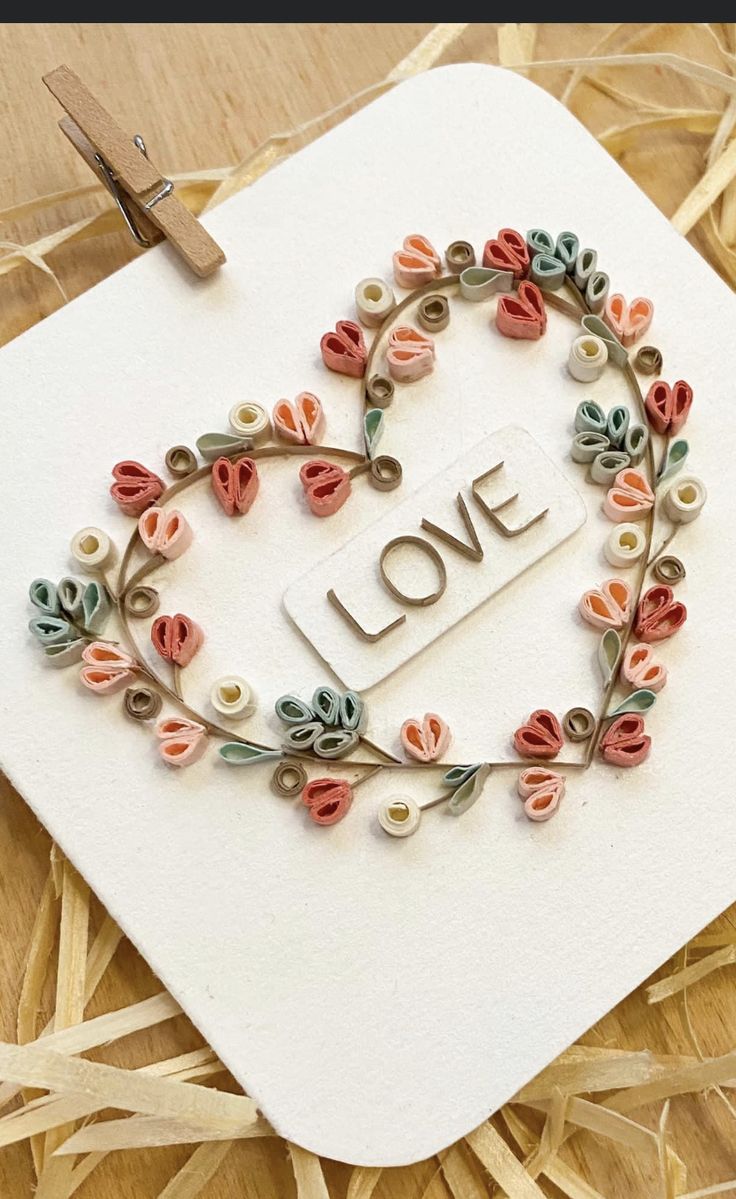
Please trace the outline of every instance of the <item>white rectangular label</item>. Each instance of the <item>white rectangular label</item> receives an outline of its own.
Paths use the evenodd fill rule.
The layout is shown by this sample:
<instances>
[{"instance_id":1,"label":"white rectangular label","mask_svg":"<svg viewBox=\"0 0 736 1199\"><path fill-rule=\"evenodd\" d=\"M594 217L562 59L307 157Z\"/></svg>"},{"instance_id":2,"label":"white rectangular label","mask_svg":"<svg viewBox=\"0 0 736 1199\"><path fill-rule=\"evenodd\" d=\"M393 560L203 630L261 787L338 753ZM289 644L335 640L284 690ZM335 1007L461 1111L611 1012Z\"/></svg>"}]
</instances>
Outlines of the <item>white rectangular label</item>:
<instances>
[{"instance_id":1,"label":"white rectangular label","mask_svg":"<svg viewBox=\"0 0 736 1199\"><path fill-rule=\"evenodd\" d=\"M345 685L362 692L375 685L427 646L581 527L587 516L583 500L526 430L509 426L489 436L288 587L282 600L289 616ZM422 527L423 519L469 547L467 555L439 534ZM441 590L440 596L426 604L405 602L390 588L417 601ZM396 537L402 540L384 556L385 580L381 574L381 554ZM544 511L544 515L516 535L507 535L501 525L513 532ZM457 498L461 493L473 530L467 528ZM483 554L473 549L473 531Z\"/></svg>"}]
</instances>

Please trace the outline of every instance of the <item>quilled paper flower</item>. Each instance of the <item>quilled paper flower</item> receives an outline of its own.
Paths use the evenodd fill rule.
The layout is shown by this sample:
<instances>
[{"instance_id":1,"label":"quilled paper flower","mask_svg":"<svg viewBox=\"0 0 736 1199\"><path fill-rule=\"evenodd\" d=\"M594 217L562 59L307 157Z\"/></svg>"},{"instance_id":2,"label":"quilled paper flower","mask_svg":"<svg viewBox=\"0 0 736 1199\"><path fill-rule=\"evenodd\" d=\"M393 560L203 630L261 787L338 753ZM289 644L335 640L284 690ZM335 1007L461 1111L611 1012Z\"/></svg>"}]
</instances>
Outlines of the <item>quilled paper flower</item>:
<instances>
[{"instance_id":1,"label":"quilled paper flower","mask_svg":"<svg viewBox=\"0 0 736 1199\"><path fill-rule=\"evenodd\" d=\"M529 251L524 237L514 229L505 228L500 230L498 236L487 241L484 246L482 261L484 267L502 271L509 271L518 279L522 279L526 274L530 265Z\"/></svg>"},{"instance_id":2,"label":"quilled paper flower","mask_svg":"<svg viewBox=\"0 0 736 1199\"><path fill-rule=\"evenodd\" d=\"M654 505L654 494L643 473L635 468L624 468L616 477L604 500L603 509L607 517L615 523L635 521L644 517Z\"/></svg>"},{"instance_id":3,"label":"quilled paper flower","mask_svg":"<svg viewBox=\"0 0 736 1199\"><path fill-rule=\"evenodd\" d=\"M125 514L137 517L163 494L165 484L159 477L137 462L130 460L125 460L116 464L112 471L114 482L110 489L111 496Z\"/></svg>"},{"instance_id":4,"label":"quilled paper flower","mask_svg":"<svg viewBox=\"0 0 736 1199\"><path fill-rule=\"evenodd\" d=\"M678 478L671 486L665 496L664 505L668 516L675 523L689 523L699 515L707 499L707 491L702 481L694 475L685 475Z\"/></svg>"},{"instance_id":5,"label":"quilled paper flower","mask_svg":"<svg viewBox=\"0 0 736 1199\"><path fill-rule=\"evenodd\" d=\"M571 346L568 361L568 370L572 377L581 382L589 382L599 379L608 361L608 350L606 344L601 338L590 335L581 335L576 337Z\"/></svg>"},{"instance_id":6,"label":"quilled paper flower","mask_svg":"<svg viewBox=\"0 0 736 1199\"><path fill-rule=\"evenodd\" d=\"M213 463L211 475L212 489L222 508L228 516L247 513L255 500L259 487L259 478L256 464L253 459L245 457L234 462L226 457L220 457Z\"/></svg>"},{"instance_id":7,"label":"quilled paper flower","mask_svg":"<svg viewBox=\"0 0 736 1199\"><path fill-rule=\"evenodd\" d=\"M551 711L542 709L533 712L526 723L516 730L513 740L516 750L521 756L530 758L551 759L557 756L562 748L563 740L561 727L557 718Z\"/></svg>"},{"instance_id":8,"label":"quilled paper flower","mask_svg":"<svg viewBox=\"0 0 736 1199\"><path fill-rule=\"evenodd\" d=\"M412 290L429 282L440 273L441 263L439 256L429 240L420 234L411 234L404 239L403 248L393 254L393 269L395 282L400 287Z\"/></svg>"},{"instance_id":9,"label":"quilled paper flower","mask_svg":"<svg viewBox=\"0 0 736 1199\"><path fill-rule=\"evenodd\" d=\"M271 428L268 415L263 407L251 402L239 402L231 407L228 417L230 426L236 436L248 441L249 445L258 445L264 443L269 439Z\"/></svg>"},{"instance_id":10,"label":"quilled paper flower","mask_svg":"<svg viewBox=\"0 0 736 1199\"><path fill-rule=\"evenodd\" d=\"M503 335L510 338L536 340L540 338L545 331L547 322L546 311L541 291L534 283L523 281L519 283L517 294L502 294L496 308L496 326Z\"/></svg>"},{"instance_id":11,"label":"quilled paper flower","mask_svg":"<svg viewBox=\"0 0 736 1199\"><path fill-rule=\"evenodd\" d=\"M181 556L191 544L193 536L192 529L183 513L177 510L173 510L167 513L164 509L154 506L143 512L139 518L138 527L141 539L148 550L153 554L158 554L168 560L174 560Z\"/></svg>"},{"instance_id":12,"label":"quilled paper flower","mask_svg":"<svg viewBox=\"0 0 736 1199\"><path fill-rule=\"evenodd\" d=\"M82 651L82 659L85 664L80 672L80 678L85 687L98 694L112 694L125 688L134 679L138 666L133 658L113 644L99 641L88 644Z\"/></svg>"},{"instance_id":13,"label":"quilled paper flower","mask_svg":"<svg viewBox=\"0 0 736 1199\"><path fill-rule=\"evenodd\" d=\"M672 387L663 380L657 380L650 387L645 400L645 407L650 423L657 433L673 436L678 433L687 420L693 399L693 391L689 384L683 380L678 380Z\"/></svg>"},{"instance_id":14,"label":"quilled paper flower","mask_svg":"<svg viewBox=\"0 0 736 1199\"><path fill-rule=\"evenodd\" d=\"M402 725L400 735L403 748L408 755L422 762L437 761L444 753L451 742L451 733L448 725L441 717L434 713L426 713L421 722L415 719L408 719Z\"/></svg>"},{"instance_id":15,"label":"quilled paper flower","mask_svg":"<svg viewBox=\"0 0 736 1199\"><path fill-rule=\"evenodd\" d=\"M335 330L326 333L321 337L320 348L324 364L332 371L357 378L364 376L367 357L367 353L361 328L355 322L344 320L336 323Z\"/></svg>"},{"instance_id":16,"label":"quilled paper flower","mask_svg":"<svg viewBox=\"0 0 736 1199\"><path fill-rule=\"evenodd\" d=\"M352 803L353 793L347 780L329 777L310 780L302 791L302 801L308 809L311 820L320 825L327 826L338 822L346 815Z\"/></svg>"},{"instance_id":17,"label":"quilled paper flower","mask_svg":"<svg viewBox=\"0 0 736 1199\"><path fill-rule=\"evenodd\" d=\"M159 722L156 728L156 735L159 740L158 750L160 756L167 765L180 768L191 765L201 758L206 748L207 740L205 727L197 722L182 718L168 718Z\"/></svg>"},{"instance_id":18,"label":"quilled paper flower","mask_svg":"<svg viewBox=\"0 0 736 1199\"><path fill-rule=\"evenodd\" d=\"M313 514L319 517L326 517L335 514L347 500L351 492L351 482L348 473L341 467L321 459L312 459L300 468L300 479L308 506Z\"/></svg>"},{"instance_id":19,"label":"quilled paper flower","mask_svg":"<svg viewBox=\"0 0 736 1199\"><path fill-rule=\"evenodd\" d=\"M669 585L659 584L650 588L641 599L637 608L634 627L636 635L644 642L651 643L667 639L679 630L687 619L687 609L683 603L675 600L673 589Z\"/></svg>"},{"instance_id":20,"label":"quilled paper flower","mask_svg":"<svg viewBox=\"0 0 736 1199\"><path fill-rule=\"evenodd\" d=\"M651 646L644 643L635 643L628 646L624 654L620 672L622 680L635 688L643 688L657 693L665 686L667 679L667 670L664 665L655 661Z\"/></svg>"},{"instance_id":21,"label":"quilled paper flower","mask_svg":"<svg viewBox=\"0 0 736 1199\"><path fill-rule=\"evenodd\" d=\"M632 523L622 523L614 526L611 530L604 546L604 553L609 563L613 566L619 568L629 567L640 559L646 548L646 538L640 527Z\"/></svg>"},{"instance_id":22,"label":"quilled paper flower","mask_svg":"<svg viewBox=\"0 0 736 1199\"><path fill-rule=\"evenodd\" d=\"M113 556L113 549L109 536L100 529L93 527L85 527L76 533L71 542L71 553L81 568L88 572L96 572L109 563Z\"/></svg>"},{"instance_id":23,"label":"quilled paper flower","mask_svg":"<svg viewBox=\"0 0 736 1199\"><path fill-rule=\"evenodd\" d=\"M548 820L556 813L565 791L565 778L557 772L541 767L532 766L522 771L519 776L517 787L519 796L524 800L524 812L531 821L540 822Z\"/></svg>"},{"instance_id":24,"label":"quilled paper flower","mask_svg":"<svg viewBox=\"0 0 736 1199\"><path fill-rule=\"evenodd\" d=\"M638 297L628 305L624 297L618 292L608 296L603 309L603 319L624 346L629 347L642 337L649 327L653 318L654 308L652 302L644 297Z\"/></svg>"},{"instance_id":25,"label":"quilled paper flower","mask_svg":"<svg viewBox=\"0 0 736 1199\"><path fill-rule=\"evenodd\" d=\"M644 719L639 714L625 714L613 721L600 742L600 753L607 763L621 767L630 767L637 766L647 758L651 747L651 737L645 733Z\"/></svg>"},{"instance_id":26,"label":"quilled paper flower","mask_svg":"<svg viewBox=\"0 0 736 1199\"><path fill-rule=\"evenodd\" d=\"M629 584L618 578L605 580L600 589L592 589L584 593L579 603L579 611L584 620L595 627L602 629L622 629L627 622L630 614L632 593Z\"/></svg>"},{"instance_id":27,"label":"quilled paper flower","mask_svg":"<svg viewBox=\"0 0 736 1199\"><path fill-rule=\"evenodd\" d=\"M282 440L298 444L312 445L318 443L323 433L325 421L322 405L318 397L308 392L302 392L296 398L293 404L285 399L278 401L273 410L273 422L276 433Z\"/></svg>"},{"instance_id":28,"label":"quilled paper flower","mask_svg":"<svg viewBox=\"0 0 736 1199\"><path fill-rule=\"evenodd\" d=\"M256 706L255 696L249 684L241 676L229 675L217 679L210 689L210 702L215 711L219 714L228 718L242 720L254 713Z\"/></svg>"},{"instance_id":29,"label":"quilled paper flower","mask_svg":"<svg viewBox=\"0 0 736 1199\"><path fill-rule=\"evenodd\" d=\"M178 613L173 616L166 615L158 617L153 623L151 629L151 641L158 654L163 658L181 667L187 667L204 642L204 633L197 623L185 615Z\"/></svg>"},{"instance_id":30,"label":"quilled paper flower","mask_svg":"<svg viewBox=\"0 0 736 1199\"><path fill-rule=\"evenodd\" d=\"M389 337L387 353L387 362L390 375L395 381L406 383L415 381L431 372L434 366L435 354L434 341L430 336L406 325L401 325L393 329Z\"/></svg>"}]
</instances>

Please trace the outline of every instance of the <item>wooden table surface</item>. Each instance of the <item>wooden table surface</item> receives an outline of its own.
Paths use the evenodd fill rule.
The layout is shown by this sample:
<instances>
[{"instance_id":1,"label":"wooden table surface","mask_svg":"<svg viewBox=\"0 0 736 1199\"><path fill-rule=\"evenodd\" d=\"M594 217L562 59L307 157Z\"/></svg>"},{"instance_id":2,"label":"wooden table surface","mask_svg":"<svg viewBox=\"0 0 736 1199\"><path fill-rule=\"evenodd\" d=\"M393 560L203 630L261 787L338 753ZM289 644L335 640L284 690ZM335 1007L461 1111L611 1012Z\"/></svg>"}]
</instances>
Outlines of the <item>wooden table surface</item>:
<instances>
[{"instance_id":1,"label":"wooden table surface","mask_svg":"<svg viewBox=\"0 0 736 1199\"><path fill-rule=\"evenodd\" d=\"M63 61L74 68L125 127L143 132L155 162L167 171L234 164L272 133L312 117L386 75L432 27L419 24L343 25L37 25L0 25L0 140L3 150L0 203L4 208L89 181L89 173L56 128L57 106L40 82L40 76ZM9 784L1 783L0 806L0 1037L12 1041L26 947L48 868L49 838ZM688 1164L691 1189L736 1177L736 1122L722 1101L715 1095L674 1100L670 1117L674 1145ZM693 1053L680 1003L676 999L648 1008L640 988L588 1034L587 1043L668 1053ZM207 1199L283 1199L295 1193L284 1142L268 1139L238 1143L202 1194ZM657 1162L583 1133L572 1141L566 1157L606 1199L644 1199L659 1193ZM79 1199L153 1199L191 1152L189 1146L112 1154L78 1191ZM665 142L666 156L651 153L660 143L647 142L628 153L622 163L669 216L702 171L702 141L686 136ZM26 267L0 279L0 344L57 308L60 298L52 278ZM126 263L136 252L124 233L117 233L56 252L50 259L70 298ZM690 1016L707 1056L734 1048L736 996L727 970L702 982L690 995ZM132 947L124 941L86 1014L96 1015L154 993L161 987ZM135 1065L196 1047L202 1040L183 1017L92 1056L120 1065ZM2 241L29 240L103 208L107 200L89 197L3 227ZM539 26L535 55L538 59L585 53L600 38L605 26ZM684 106L703 103L703 91L685 79L634 69L624 81L640 92ZM32 1194L33 1172L28 1142L0 1150L0 1197L22 1199ZM644 28L636 49L672 49L706 58L714 49L696 26ZM438 1166L435 1162L383 1173L376 1199L419 1199ZM471 25L441 61L497 61L497 25ZM584 84L572 108L591 126L615 123L622 111L611 96ZM327 1162L326 1173L331 1195L344 1197L350 1170ZM570 72L546 70L533 76L558 94ZM714 928L733 927L733 908ZM642 1116L654 1127L659 1111ZM40 1013L39 1025L51 1015L51 1006Z\"/></svg>"}]
</instances>

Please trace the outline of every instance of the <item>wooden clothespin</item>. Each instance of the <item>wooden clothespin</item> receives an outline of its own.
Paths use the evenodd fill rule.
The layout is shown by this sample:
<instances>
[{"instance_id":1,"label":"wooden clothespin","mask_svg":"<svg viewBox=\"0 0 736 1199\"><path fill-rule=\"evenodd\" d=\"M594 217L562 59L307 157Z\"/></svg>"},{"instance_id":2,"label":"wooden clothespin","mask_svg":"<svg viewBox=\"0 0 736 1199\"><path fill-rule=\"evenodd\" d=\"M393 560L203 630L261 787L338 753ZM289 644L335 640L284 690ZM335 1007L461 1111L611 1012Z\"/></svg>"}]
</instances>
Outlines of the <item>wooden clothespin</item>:
<instances>
[{"instance_id":1,"label":"wooden clothespin","mask_svg":"<svg viewBox=\"0 0 736 1199\"><path fill-rule=\"evenodd\" d=\"M207 276L226 261L224 253L197 219L175 195L173 183L164 177L150 161L142 137L128 137L72 70L63 65L43 77L43 81L69 115L60 120L59 126L83 158L102 179L118 205L129 231L139 245L146 247L165 236L194 272L201 277Z\"/></svg>"}]
</instances>

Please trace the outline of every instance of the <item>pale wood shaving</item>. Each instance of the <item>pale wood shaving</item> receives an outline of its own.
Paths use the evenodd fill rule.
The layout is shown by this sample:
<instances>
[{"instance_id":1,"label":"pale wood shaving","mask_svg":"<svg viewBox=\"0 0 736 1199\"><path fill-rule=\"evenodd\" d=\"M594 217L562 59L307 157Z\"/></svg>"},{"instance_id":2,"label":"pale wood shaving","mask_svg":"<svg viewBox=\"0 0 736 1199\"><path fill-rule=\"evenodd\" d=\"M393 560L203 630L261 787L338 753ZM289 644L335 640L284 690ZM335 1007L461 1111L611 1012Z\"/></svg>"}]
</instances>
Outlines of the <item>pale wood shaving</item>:
<instances>
[{"instance_id":1,"label":"pale wood shaving","mask_svg":"<svg viewBox=\"0 0 736 1199\"><path fill-rule=\"evenodd\" d=\"M160 1193L158 1199L195 1199L219 1169L232 1146L232 1141L219 1144L208 1144L200 1146Z\"/></svg>"},{"instance_id":2,"label":"pale wood shaving","mask_svg":"<svg viewBox=\"0 0 736 1199\"><path fill-rule=\"evenodd\" d=\"M714 971L736 963L736 944L732 944L721 949L646 988L647 1001L651 1004L657 1003L684 990L688 986L703 979Z\"/></svg>"},{"instance_id":3,"label":"pale wood shaving","mask_svg":"<svg viewBox=\"0 0 736 1199\"><path fill-rule=\"evenodd\" d=\"M537 28L536 24L524 24L506 23L498 29L498 49L499 65L506 67L516 67L523 63L532 59L536 40Z\"/></svg>"},{"instance_id":4,"label":"pale wood shaving","mask_svg":"<svg viewBox=\"0 0 736 1199\"><path fill-rule=\"evenodd\" d=\"M660 1068L648 1051L625 1053L599 1054L577 1058L573 1050L560 1057L517 1093L515 1100L520 1102L551 1097L556 1088L567 1094L603 1091L647 1083Z\"/></svg>"},{"instance_id":5,"label":"pale wood shaving","mask_svg":"<svg viewBox=\"0 0 736 1199\"><path fill-rule=\"evenodd\" d=\"M676 1181L670 1163L666 1134L666 1129L670 1104L669 1098L664 1104L658 1123L657 1142L661 1184L661 1192L664 1199L676 1199Z\"/></svg>"},{"instance_id":6,"label":"pale wood shaving","mask_svg":"<svg viewBox=\"0 0 736 1199\"><path fill-rule=\"evenodd\" d=\"M68 1199L72 1189L73 1160L69 1158L65 1159L56 1159L52 1157L44 1165L35 1193L35 1199Z\"/></svg>"},{"instance_id":7,"label":"pale wood shaving","mask_svg":"<svg viewBox=\"0 0 736 1199\"><path fill-rule=\"evenodd\" d=\"M467 1141L489 1174L501 1187L510 1199L545 1199L544 1194L493 1126L489 1123L485 1123L466 1136Z\"/></svg>"},{"instance_id":8,"label":"pale wood shaving","mask_svg":"<svg viewBox=\"0 0 736 1199\"><path fill-rule=\"evenodd\" d=\"M606 1199L598 1191L589 1184L570 1166L556 1158L545 1166L545 1176L557 1186L568 1199ZM500 1111L510 1134L526 1157L530 1157L538 1143L528 1126L513 1108L507 1105Z\"/></svg>"},{"instance_id":9,"label":"pale wood shaving","mask_svg":"<svg viewBox=\"0 0 736 1199\"><path fill-rule=\"evenodd\" d=\"M722 71L686 58L671 52L645 52L634 54L615 54L592 57L585 56L551 60L528 61L518 64L517 69L559 68L578 66L597 69L606 66L620 67L641 66L665 67L679 74L731 95L736 95L736 80Z\"/></svg>"},{"instance_id":10,"label":"pale wood shaving","mask_svg":"<svg viewBox=\"0 0 736 1199\"><path fill-rule=\"evenodd\" d=\"M297 1199L330 1199L320 1160L316 1155L290 1142L286 1142L290 1156L297 1190Z\"/></svg>"},{"instance_id":11,"label":"pale wood shaving","mask_svg":"<svg viewBox=\"0 0 736 1199\"><path fill-rule=\"evenodd\" d=\"M382 1168L376 1167L358 1166L353 1169L347 1189L346 1199L370 1199L378 1183L383 1172Z\"/></svg>"},{"instance_id":12,"label":"pale wood shaving","mask_svg":"<svg viewBox=\"0 0 736 1199\"><path fill-rule=\"evenodd\" d=\"M97 1153L185 1144L234 1142L234 1140L271 1135L272 1131L265 1121L256 1121L235 1137L229 1131L223 1132L197 1124L186 1124L153 1116L135 1116L127 1118L107 1120L87 1125L76 1132L56 1150L57 1156L93 1152Z\"/></svg>"},{"instance_id":13,"label":"pale wood shaving","mask_svg":"<svg viewBox=\"0 0 736 1199\"><path fill-rule=\"evenodd\" d=\"M637 143L643 135L655 132L670 132L674 130L682 130L698 134L708 134L717 129L719 115L716 110L700 109L675 110L647 119L611 127L598 135L598 140L610 154L617 157Z\"/></svg>"},{"instance_id":14,"label":"pale wood shaving","mask_svg":"<svg viewBox=\"0 0 736 1199\"><path fill-rule=\"evenodd\" d=\"M468 28L468 23L440 23L435 25L416 47L395 66L386 78L388 82L395 82L406 79L427 70L436 63L445 52Z\"/></svg>"},{"instance_id":15,"label":"pale wood shaving","mask_svg":"<svg viewBox=\"0 0 736 1199\"><path fill-rule=\"evenodd\" d=\"M671 221L674 228L683 235L689 232L736 176L736 139L731 142L714 163L705 173L676 211Z\"/></svg>"},{"instance_id":16,"label":"pale wood shaving","mask_svg":"<svg viewBox=\"0 0 736 1199\"><path fill-rule=\"evenodd\" d=\"M547 1116L538 1147L527 1163L526 1167L531 1177L536 1178L540 1173L545 1173L556 1157L564 1136L566 1113L570 1097L558 1089L554 1088L552 1097L548 1105Z\"/></svg>"},{"instance_id":17,"label":"pale wood shaving","mask_svg":"<svg viewBox=\"0 0 736 1199\"><path fill-rule=\"evenodd\" d=\"M661 1101L676 1095L700 1091L714 1084L725 1084L736 1075L736 1050L720 1057L682 1067L677 1067L670 1071L662 1073L657 1080L622 1090L616 1095L605 1101L605 1105L613 1110L624 1113L652 1103Z\"/></svg>"},{"instance_id":18,"label":"pale wood shaving","mask_svg":"<svg viewBox=\"0 0 736 1199\"><path fill-rule=\"evenodd\" d=\"M728 1181L717 1184L693 1191L680 1194L679 1199L706 1199L710 1196L736 1191L736 1178Z\"/></svg>"},{"instance_id":19,"label":"pale wood shaving","mask_svg":"<svg viewBox=\"0 0 736 1199\"><path fill-rule=\"evenodd\" d=\"M487 1188L475 1168L476 1159L465 1147L464 1142L459 1142L439 1155L441 1168L447 1187L454 1199L487 1199L488 1193Z\"/></svg>"}]
</instances>

